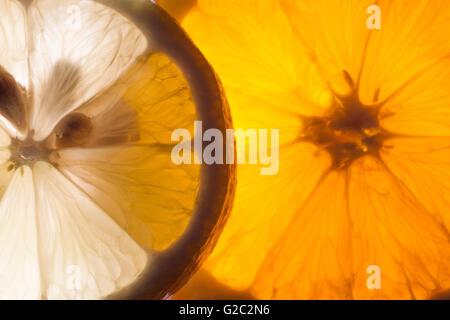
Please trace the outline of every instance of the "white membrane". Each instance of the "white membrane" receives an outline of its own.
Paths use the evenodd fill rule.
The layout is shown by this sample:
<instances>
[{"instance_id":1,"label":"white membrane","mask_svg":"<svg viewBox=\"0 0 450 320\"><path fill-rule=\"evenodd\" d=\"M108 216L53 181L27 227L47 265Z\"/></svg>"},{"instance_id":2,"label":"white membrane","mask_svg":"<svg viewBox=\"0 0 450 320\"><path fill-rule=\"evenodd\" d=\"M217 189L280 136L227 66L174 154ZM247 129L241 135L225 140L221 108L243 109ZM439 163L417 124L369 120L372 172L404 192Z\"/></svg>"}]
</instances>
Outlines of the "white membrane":
<instances>
[{"instance_id":1,"label":"white membrane","mask_svg":"<svg viewBox=\"0 0 450 320\"><path fill-rule=\"evenodd\" d=\"M0 203L0 299L36 299L40 298L40 279L37 246L37 238L36 219L32 173L29 167L26 166L16 171Z\"/></svg>"}]
</instances>

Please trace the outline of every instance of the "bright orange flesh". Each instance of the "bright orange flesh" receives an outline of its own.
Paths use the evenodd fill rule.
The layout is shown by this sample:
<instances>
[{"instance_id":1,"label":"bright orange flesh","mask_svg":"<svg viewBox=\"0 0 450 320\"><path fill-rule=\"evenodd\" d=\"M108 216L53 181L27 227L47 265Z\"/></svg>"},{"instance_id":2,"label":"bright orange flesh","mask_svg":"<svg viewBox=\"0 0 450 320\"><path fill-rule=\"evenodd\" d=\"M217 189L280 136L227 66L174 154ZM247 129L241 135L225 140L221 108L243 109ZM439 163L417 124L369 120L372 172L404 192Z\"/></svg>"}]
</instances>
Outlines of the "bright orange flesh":
<instances>
[{"instance_id":1,"label":"bright orange flesh","mask_svg":"<svg viewBox=\"0 0 450 320\"><path fill-rule=\"evenodd\" d=\"M259 166L243 165L239 167L238 184L234 210L217 246L204 268L221 283L237 290L248 290L257 298L294 299L378 299L423 299L450 288L450 213L449 208L450 182L450 114L447 110L450 102L450 3L446 1L422 0L416 2L381 0L377 2L381 10L382 30L369 30L365 24L369 16L365 11L374 1L282 0L217 1L199 0L197 5L185 18L183 25L221 77L229 99L234 123L237 128L280 129L280 172L274 176L260 176ZM367 267L377 265L381 271L381 290L369 290Z\"/></svg>"}]
</instances>

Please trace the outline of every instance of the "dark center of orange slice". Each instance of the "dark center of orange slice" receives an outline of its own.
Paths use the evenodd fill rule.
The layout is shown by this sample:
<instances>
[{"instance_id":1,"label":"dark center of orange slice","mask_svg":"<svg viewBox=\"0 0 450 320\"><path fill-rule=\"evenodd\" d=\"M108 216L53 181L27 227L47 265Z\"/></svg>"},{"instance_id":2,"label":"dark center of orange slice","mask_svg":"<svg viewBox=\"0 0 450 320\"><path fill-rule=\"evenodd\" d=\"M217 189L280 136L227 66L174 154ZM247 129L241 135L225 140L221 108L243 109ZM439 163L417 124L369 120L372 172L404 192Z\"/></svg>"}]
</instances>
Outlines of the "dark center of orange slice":
<instances>
[{"instance_id":1,"label":"dark center of orange slice","mask_svg":"<svg viewBox=\"0 0 450 320\"><path fill-rule=\"evenodd\" d=\"M302 140L311 142L318 146L325 149L330 154L332 161L332 169L346 169L353 161L362 156L366 155L379 156L379 151L383 143L390 135L380 127L379 118L379 105L364 105L359 98L357 89L352 89L351 93L344 96L335 94L329 112L324 116L302 116L303 127ZM353 86L353 81L348 82Z\"/></svg>"}]
</instances>

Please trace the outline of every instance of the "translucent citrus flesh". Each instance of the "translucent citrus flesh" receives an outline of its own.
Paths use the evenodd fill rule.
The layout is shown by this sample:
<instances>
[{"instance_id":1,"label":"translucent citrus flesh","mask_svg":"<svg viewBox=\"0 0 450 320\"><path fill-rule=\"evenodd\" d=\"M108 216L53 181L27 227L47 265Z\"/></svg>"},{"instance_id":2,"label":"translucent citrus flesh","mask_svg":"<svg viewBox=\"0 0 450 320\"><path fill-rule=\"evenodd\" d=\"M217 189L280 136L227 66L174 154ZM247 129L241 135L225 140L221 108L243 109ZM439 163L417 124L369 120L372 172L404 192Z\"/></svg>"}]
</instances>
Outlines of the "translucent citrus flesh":
<instances>
[{"instance_id":1,"label":"translucent citrus flesh","mask_svg":"<svg viewBox=\"0 0 450 320\"><path fill-rule=\"evenodd\" d=\"M113 85L91 102L84 105L76 111L89 116L96 131L93 131L91 139L82 148L68 148L53 154L53 161L66 176L87 190L91 197L110 214L117 223L130 232L134 239L145 246L157 250L166 249L184 230L193 210L199 182L199 165L175 165L171 158L171 150L175 143L171 141L172 131L178 128L186 128L193 132L193 125L196 115L189 87L178 68L162 53L155 53L138 62Z\"/></svg>"},{"instance_id":2,"label":"translucent citrus flesh","mask_svg":"<svg viewBox=\"0 0 450 320\"><path fill-rule=\"evenodd\" d=\"M382 14L382 29L371 31L366 27L367 9L374 1L282 0L216 1L200 0L183 21L183 25L218 73L227 92L235 128L280 129L280 172L274 176L260 176L259 166L245 165L239 166L235 208L217 246L203 268L217 280L235 290L248 290L255 298L295 299L352 298L361 299L383 298L402 299L430 297L433 293L450 288L449 199L449 146L450 58L450 4L445 1L419 1L412 6L408 1L378 1ZM376 128L352 127L336 130L335 103L342 104L351 94L356 110L369 109L376 123ZM375 264L381 269L381 290L368 290L366 268ZM337 167L336 158L349 144L352 150ZM377 140L376 149L369 146L367 137L381 133L383 138ZM309 127L311 118L320 119L324 124L313 130ZM312 132L328 137L323 144ZM182 292L184 299L190 293Z\"/></svg>"},{"instance_id":3,"label":"translucent citrus flesh","mask_svg":"<svg viewBox=\"0 0 450 320\"><path fill-rule=\"evenodd\" d=\"M27 95L27 127L21 131L7 118L0 134L0 189L2 196L0 203L0 219L2 223L0 254L0 272L0 286L3 298L101 298L117 292L135 282L153 262L155 253L164 251L177 241L185 230L197 205L203 202L196 200L200 182L200 165L175 165L171 158L173 129L184 128L192 132L197 113L190 86L180 69L168 56L155 50L146 37L132 22L113 9L94 1L66 1L46 0L32 2L26 9L16 0L0 0L2 16L0 23L2 46L0 53L0 65L13 76ZM203 246L211 229L204 230L206 239L199 239ZM73 281L73 274L78 277L74 286L66 286ZM17 37L10 36L13 30L19 33ZM193 260L202 256L198 251ZM24 38L24 43L15 40ZM177 276L170 281L179 281Z\"/></svg>"}]
</instances>

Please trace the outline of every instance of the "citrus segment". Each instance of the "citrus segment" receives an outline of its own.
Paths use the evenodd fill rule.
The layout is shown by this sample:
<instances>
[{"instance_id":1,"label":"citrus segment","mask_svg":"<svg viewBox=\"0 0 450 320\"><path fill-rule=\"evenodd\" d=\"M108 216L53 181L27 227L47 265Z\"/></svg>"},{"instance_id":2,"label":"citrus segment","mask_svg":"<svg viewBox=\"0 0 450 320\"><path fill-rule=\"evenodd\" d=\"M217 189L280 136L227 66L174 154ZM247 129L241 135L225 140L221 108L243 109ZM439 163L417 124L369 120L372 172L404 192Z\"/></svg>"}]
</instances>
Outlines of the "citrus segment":
<instances>
[{"instance_id":1,"label":"citrus segment","mask_svg":"<svg viewBox=\"0 0 450 320\"><path fill-rule=\"evenodd\" d=\"M15 0L0 0L0 12L2 12L2 18L0 22L0 65L8 71L23 87L28 88L29 81L28 68L28 49L26 35L27 35L26 24L26 12L20 3Z\"/></svg>"},{"instance_id":2,"label":"citrus segment","mask_svg":"<svg viewBox=\"0 0 450 320\"><path fill-rule=\"evenodd\" d=\"M140 142L145 143L154 143L175 144L172 140L172 132L179 128L189 130L191 137L194 138L194 121L198 119L195 109L195 105L189 84L179 67L174 64L168 56L161 53L154 53L149 56L147 61L144 61L139 64L141 71L128 82L127 89L122 99L135 109L141 129L140 136Z\"/></svg>"},{"instance_id":3,"label":"citrus segment","mask_svg":"<svg viewBox=\"0 0 450 320\"><path fill-rule=\"evenodd\" d=\"M19 297L26 299L36 299L40 297L41 290L40 283L40 270L38 252L38 246L36 242L38 231L36 224L37 218L36 214L35 201L28 201L36 196L33 184L32 170L26 166L20 170L16 170L7 189L2 198L0 205L0 223L1 227L0 234L1 245L0 250L0 285L2 289L0 294L0 298L5 299L15 299Z\"/></svg>"},{"instance_id":4,"label":"citrus segment","mask_svg":"<svg viewBox=\"0 0 450 320\"><path fill-rule=\"evenodd\" d=\"M356 161L350 169L349 190L349 210L352 222L352 254L354 279L353 288L354 297L358 299L395 297L399 299L424 299L428 297L436 290L449 287L449 276L446 270L450 260L450 252L448 248L448 231L436 222L433 217L414 196L403 182L391 174L380 161L369 157L365 157ZM377 265L380 269L385 271L382 275L382 290L367 290L367 281L368 275L366 270L369 265Z\"/></svg>"},{"instance_id":5,"label":"citrus segment","mask_svg":"<svg viewBox=\"0 0 450 320\"><path fill-rule=\"evenodd\" d=\"M262 298L271 299L289 299L293 297L300 297L304 299L343 298L351 298L351 272L349 267L351 258L350 243L351 232L349 214L347 210L346 172L332 172L322 177L312 192L301 207L297 208L287 227L267 254L263 262L253 285L252 293Z\"/></svg>"},{"instance_id":6,"label":"citrus segment","mask_svg":"<svg viewBox=\"0 0 450 320\"><path fill-rule=\"evenodd\" d=\"M382 0L377 2L382 16L382 22L381 29L371 32L365 56L360 89L360 95L363 103L373 103L374 97L378 96L376 100L382 102L403 88L422 78L423 74L448 59L448 53L450 49L449 38L450 23L448 18L450 14L450 4L444 0L431 1L427 0L419 0L412 6L410 2L403 0L398 1ZM411 98L419 93L416 89L407 96ZM403 101L395 105L405 107ZM438 77L432 86L441 81ZM430 107L429 112L435 109ZM445 70L442 66L440 70Z\"/></svg>"},{"instance_id":7,"label":"citrus segment","mask_svg":"<svg viewBox=\"0 0 450 320\"><path fill-rule=\"evenodd\" d=\"M68 299L90 299L105 296L118 290L134 281L141 272L148 262L146 252L132 240L129 235L110 219L105 212L94 203L85 193L78 189L59 172L48 163L38 162L33 167L33 176L36 193L36 208L39 236L39 249L40 267L42 274L42 291L45 297L51 299L59 298ZM67 280L66 274L71 271L80 275L78 286L84 290L77 292L77 287L71 288L66 286Z\"/></svg>"},{"instance_id":8,"label":"citrus segment","mask_svg":"<svg viewBox=\"0 0 450 320\"><path fill-rule=\"evenodd\" d=\"M182 234L192 214L199 183L199 166L191 165L176 166L171 160L171 147L156 145L146 146L115 147L95 149L67 149L58 153L58 158L55 163L61 171L74 182L86 190L91 198L96 202L139 242L155 250L161 250L166 248L171 244Z\"/></svg>"},{"instance_id":9,"label":"citrus segment","mask_svg":"<svg viewBox=\"0 0 450 320\"><path fill-rule=\"evenodd\" d=\"M450 98L448 93L450 89L450 74L448 71L450 67L450 55L442 59L438 59L435 63L424 70L417 76L412 77L408 82L384 102L380 109L380 123L383 128L395 134L420 137L425 136L431 137L450 136L450 131L448 126L449 116L449 112L447 107L450 102Z\"/></svg>"},{"instance_id":10,"label":"citrus segment","mask_svg":"<svg viewBox=\"0 0 450 320\"><path fill-rule=\"evenodd\" d=\"M331 100L331 96L326 84L320 76L316 66L311 64L306 51L294 33L287 20L278 1L253 1L223 1L218 5L212 1L199 1L184 20L183 25L198 44L202 46L202 50L212 62L222 81L227 84L227 96L233 108L233 119L239 123L239 128L272 128L274 123L269 124L270 120L283 117L276 128L283 124L283 129L292 130L299 126L298 114L313 115L323 114ZM281 141L295 138L295 134L290 130L289 134L281 135ZM210 34L220 34L220 37L211 37ZM199 32L202 30L209 30L209 32Z\"/></svg>"},{"instance_id":11,"label":"citrus segment","mask_svg":"<svg viewBox=\"0 0 450 320\"><path fill-rule=\"evenodd\" d=\"M34 103L31 125L35 140L43 140L50 132L57 121L74 109L113 83L119 77L121 73L134 63L136 57L143 53L147 46L147 41L140 30L117 12L94 1L69 1L45 0L32 2L28 10L29 29L31 34L33 49L30 53L31 79L33 85Z\"/></svg>"},{"instance_id":12,"label":"citrus segment","mask_svg":"<svg viewBox=\"0 0 450 320\"><path fill-rule=\"evenodd\" d=\"M405 185L421 205L425 207L427 211L437 223L442 224L442 230L450 230L450 215L448 214L449 206L447 195L450 189L450 163L446 159L450 159L450 142L447 137L427 138L410 138L401 137L388 140L381 154L381 158L395 177Z\"/></svg>"},{"instance_id":13,"label":"citrus segment","mask_svg":"<svg viewBox=\"0 0 450 320\"><path fill-rule=\"evenodd\" d=\"M181 70L163 53L154 53L141 55L137 61L109 87L100 94L74 111L83 114L90 118L94 130L87 141L83 145L87 147L125 143L146 144L150 143L171 145L175 145L178 141L172 141L172 132L180 127L189 131L194 138L193 126L197 118L194 101L192 97L190 87Z\"/></svg>"},{"instance_id":14,"label":"citrus segment","mask_svg":"<svg viewBox=\"0 0 450 320\"><path fill-rule=\"evenodd\" d=\"M370 32L366 25L367 15L365 15L367 9L375 1L367 0L358 1L350 0L338 1L318 0L307 0L303 1L291 0L280 0L281 4L285 13L291 24L292 28L308 54L312 63L318 66L320 73L334 91L340 94L350 93L351 87L351 82L357 83L360 78L360 71L364 61Z\"/></svg>"}]
</instances>

